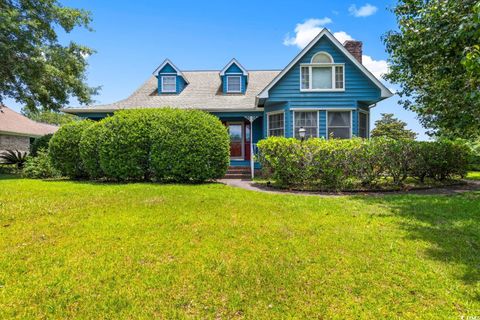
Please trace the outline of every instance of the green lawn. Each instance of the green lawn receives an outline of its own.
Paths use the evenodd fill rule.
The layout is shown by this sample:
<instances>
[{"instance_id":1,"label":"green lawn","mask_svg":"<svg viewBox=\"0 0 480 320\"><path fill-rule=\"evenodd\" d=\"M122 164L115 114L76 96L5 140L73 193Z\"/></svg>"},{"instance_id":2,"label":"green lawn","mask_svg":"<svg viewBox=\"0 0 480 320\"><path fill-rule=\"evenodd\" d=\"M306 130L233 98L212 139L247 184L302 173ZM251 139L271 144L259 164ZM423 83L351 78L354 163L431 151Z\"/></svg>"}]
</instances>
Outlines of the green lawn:
<instances>
[{"instance_id":1,"label":"green lawn","mask_svg":"<svg viewBox=\"0 0 480 320\"><path fill-rule=\"evenodd\" d=\"M480 180L480 171L473 171L469 172L466 178L469 180Z\"/></svg>"},{"instance_id":2,"label":"green lawn","mask_svg":"<svg viewBox=\"0 0 480 320\"><path fill-rule=\"evenodd\" d=\"M324 197L265 194L236 189L217 184L190 186L143 184L96 184L64 181L54 182L4 178L0 183L0 319L66 319L209 318L216 319L333 318L362 319L397 318L459 319L463 316L480 316L480 193L446 196L394 195L383 197Z\"/></svg>"}]
</instances>

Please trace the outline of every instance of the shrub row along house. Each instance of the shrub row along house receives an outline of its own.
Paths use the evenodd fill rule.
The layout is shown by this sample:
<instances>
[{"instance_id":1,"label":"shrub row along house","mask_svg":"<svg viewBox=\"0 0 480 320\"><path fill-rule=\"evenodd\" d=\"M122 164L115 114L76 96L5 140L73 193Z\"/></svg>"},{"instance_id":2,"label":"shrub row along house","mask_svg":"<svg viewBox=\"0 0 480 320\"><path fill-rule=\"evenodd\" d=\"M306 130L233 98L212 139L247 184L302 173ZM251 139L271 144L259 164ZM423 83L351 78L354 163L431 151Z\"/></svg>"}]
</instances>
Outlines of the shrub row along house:
<instances>
[{"instance_id":1,"label":"shrub row along house","mask_svg":"<svg viewBox=\"0 0 480 320\"><path fill-rule=\"evenodd\" d=\"M112 114L118 110L136 108L157 108L169 106L175 108L204 110L217 116L228 127L230 136L230 157L232 166L246 166L253 163L251 156L256 142L268 136L299 137L299 129L304 127L307 137L325 137L350 138L356 136L368 138L370 109L378 102L391 96L391 92L362 65L362 43L358 41L347 41L342 45L327 29L323 29L283 70L247 70L234 58L221 71L184 71L179 69L168 59L163 62L146 82L128 98L115 103L82 108L67 108L65 112L91 119L100 119Z\"/></svg>"}]
</instances>

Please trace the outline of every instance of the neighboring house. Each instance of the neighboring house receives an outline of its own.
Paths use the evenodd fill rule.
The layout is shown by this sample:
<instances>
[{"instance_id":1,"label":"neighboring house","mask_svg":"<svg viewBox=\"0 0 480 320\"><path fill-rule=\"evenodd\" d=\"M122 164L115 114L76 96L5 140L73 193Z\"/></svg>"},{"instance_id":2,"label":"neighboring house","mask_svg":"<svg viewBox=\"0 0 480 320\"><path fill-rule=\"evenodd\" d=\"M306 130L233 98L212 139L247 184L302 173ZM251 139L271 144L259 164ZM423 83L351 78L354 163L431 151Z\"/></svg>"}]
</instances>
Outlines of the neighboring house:
<instances>
[{"instance_id":1,"label":"neighboring house","mask_svg":"<svg viewBox=\"0 0 480 320\"><path fill-rule=\"evenodd\" d=\"M136 108L157 108L167 106L186 109L200 109L216 115L229 128L231 143L231 165L248 165L255 142L268 136L298 137L299 128L304 127L308 137L326 137L349 138L356 136L368 138L370 109L378 102L393 94L361 64L362 43L358 41L346 41L343 46L326 28L282 70L277 71L263 70L247 70L234 58L223 69L215 71L184 71L179 69L168 59L163 62L146 82L128 98L115 103L82 108L69 108L62 111L91 119L100 119L118 110Z\"/></svg>"},{"instance_id":2,"label":"neighboring house","mask_svg":"<svg viewBox=\"0 0 480 320\"><path fill-rule=\"evenodd\" d=\"M29 151L31 142L34 138L43 136L57 131L59 127L42 123L36 122L20 114L5 106L0 105L0 151L9 150Z\"/></svg>"}]
</instances>

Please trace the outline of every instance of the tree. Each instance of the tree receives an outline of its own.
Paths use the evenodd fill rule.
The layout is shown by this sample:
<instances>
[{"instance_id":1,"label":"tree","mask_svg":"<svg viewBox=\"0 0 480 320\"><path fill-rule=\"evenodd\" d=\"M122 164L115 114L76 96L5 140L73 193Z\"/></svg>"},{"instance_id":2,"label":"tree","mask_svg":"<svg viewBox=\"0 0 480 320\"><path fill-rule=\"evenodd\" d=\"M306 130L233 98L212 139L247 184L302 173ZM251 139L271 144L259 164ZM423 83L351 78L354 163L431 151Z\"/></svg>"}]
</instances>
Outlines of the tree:
<instances>
[{"instance_id":1,"label":"tree","mask_svg":"<svg viewBox=\"0 0 480 320\"><path fill-rule=\"evenodd\" d=\"M23 109L22 112L25 116L32 120L44 123L56 125L60 126L71 122L80 120L80 118L76 116L59 112L47 110L48 111L41 110L37 111L33 111L33 112L28 109Z\"/></svg>"},{"instance_id":2,"label":"tree","mask_svg":"<svg viewBox=\"0 0 480 320\"><path fill-rule=\"evenodd\" d=\"M383 38L389 55L390 71L385 78L401 87L398 93L401 98L400 102L404 107L417 113L423 126L430 129L429 134L456 137L470 138L480 135L480 56L479 52L480 36L480 5L477 0L400 0L394 10L400 30L388 32Z\"/></svg>"},{"instance_id":3,"label":"tree","mask_svg":"<svg viewBox=\"0 0 480 320\"><path fill-rule=\"evenodd\" d=\"M98 88L89 88L86 83L86 71L87 63L86 58L93 53L92 49L73 42L63 46L58 40L57 31L62 29L68 34L76 27L83 27L91 30L88 25L91 21L90 13L84 10L64 7L56 0L0 0L0 104L6 98L11 98L25 105L27 109L34 111L42 107L47 110L58 110L64 105L69 103L69 98L74 97L82 104L91 103L91 96L97 92Z\"/></svg>"},{"instance_id":4,"label":"tree","mask_svg":"<svg viewBox=\"0 0 480 320\"><path fill-rule=\"evenodd\" d=\"M389 113L382 113L381 116L383 117L375 122L375 128L371 132L371 137L388 137L394 139L407 139L414 140L417 134L411 130L406 128L406 123L394 117L394 115Z\"/></svg>"}]
</instances>

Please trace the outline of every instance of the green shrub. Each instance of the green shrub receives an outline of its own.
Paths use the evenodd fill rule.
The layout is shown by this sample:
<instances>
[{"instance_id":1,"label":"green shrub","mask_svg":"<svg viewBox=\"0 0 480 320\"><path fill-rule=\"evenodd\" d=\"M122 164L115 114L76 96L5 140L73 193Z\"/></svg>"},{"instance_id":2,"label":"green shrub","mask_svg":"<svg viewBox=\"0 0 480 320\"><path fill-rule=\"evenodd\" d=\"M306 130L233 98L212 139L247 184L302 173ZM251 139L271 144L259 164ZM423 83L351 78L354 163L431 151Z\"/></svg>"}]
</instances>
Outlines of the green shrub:
<instances>
[{"instance_id":1,"label":"green shrub","mask_svg":"<svg viewBox=\"0 0 480 320\"><path fill-rule=\"evenodd\" d=\"M467 143L467 144L470 149L470 153L471 155L469 161L468 169L471 170L476 171L480 171L480 139L476 139L478 140L471 141Z\"/></svg>"},{"instance_id":2,"label":"green shrub","mask_svg":"<svg viewBox=\"0 0 480 320\"><path fill-rule=\"evenodd\" d=\"M418 179L423 182L427 177L440 181L464 175L470 158L469 149L465 144L459 141L418 142L410 140L397 140L386 138L377 138L369 140L357 139L342 140L332 139L310 139L303 142L292 138L271 137L258 143L261 164L274 180L283 186L335 190L348 188L355 184L371 187L383 179L385 183L392 183L399 186L410 176Z\"/></svg>"},{"instance_id":3,"label":"green shrub","mask_svg":"<svg viewBox=\"0 0 480 320\"><path fill-rule=\"evenodd\" d=\"M80 156L79 147L79 143L82 135L85 129L92 125L92 121L85 120L83 121L72 122L63 126L54 134L49 143L49 153L52 160L52 163L56 169L60 171L62 175L74 178L79 178L87 176Z\"/></svg>"},{"instance_id":4,"label":"green shrub","mask_svg":"<svg viewBox=\"0 0 480 320\"><path fill-rule=\"evenodd\" d=\"M85 129L81 137L79 145L79 150L81 159L83 163L84 168L86 172L90 178L95 179L103 177L104 173L100 166L100 162L99 149L104 137L104 133L105 127L103 122L97 122Z\"/></svg>"},{"instance_id":5,"label":"green shrub","mask_svg":"<svg viewBox=\"0 0 480 320\"><path fill-rule=\"evenodd\" d=\"M42 150L47 150L49 145L49 142L53 134L49 134L42 136L34 139L34 140L30 147L30 155L33 156L37 156L38 151L44 149Z\"/></svg>"},{"instance_id":6,"label":"green shrub","mask_svg":"<svg viewBox=\"0 0 480 320\"><path fill-rule=\"evenodd\" d=\"M374 138L373 143L378 145L376 149L381 155L382 159L381 163L383 164L384 174L388 177L392 178L394 185L400 185L407 178L410 171L411 164L414 156L414 140L404 139L378 138L379 140L375 139Z\"/></svg>"},{"instance_id":7,"label":"green shrub","mask_svg":"<svg viewBox=\"0 0 480 320\"><path fill-rule=\"evenodd\" d=\"M282 185L291 186L301 186L310 181L312 181L313 171L316 167L312 164L313 160L313 154L310 149L314 146L309 143L311 140L305 141L303 145L296 139L292 138L272 137L260 141L257 145L260 151L260 161L265 175L271 174L272 178Z\"/></svg>"},{"instance_id":8,"label":"green shrub","mask_svg":"<svg viewBox=\"0 0 480 320\"><path fill-rule=\"evenodd\" d=\"M25 177L30 178L36 179L55 178L60 176L60 172L54 168L52 164L51 159L48 154L47 150L42 148L37 151L37 155L35 157L31 156L28 157L22 172Z\"/></svg>"},{"instance_id":9,"label":"green shrub","mask_svg":"<svg viewBox=\"0 0 480 320\"><path fill-rule=\"evenodd\" d=\"M17 150L4 150L4 151L0 153L0 162L4 165L15 165L18 169L22 169L25 163L28 153L28 152L21 151Z\"/></svg>"},{"instance_id":10,"label":"green shrub","mask_svg":"<svg viewBox=\"0 0 480 320\"><path fill-rule=\"evenodd\" d=\"M229 137L226 129L217 117L198 110L178 110L168 109L160 115L159 121L155 121L152 128L151 141L151 168L157 180L183 182L201 182L212 179L223 177L228 169L229 161Z\"/></svg>"},{"instance_id":11,"label":"green shrub","mask_svg":"<svg viewBox=\"0 0 480 320\"><path fill-rule=\"evenodd\" d=\"M358 146L353 151L351 160L349 164L352 168L352 175L360 182L362 186L370 187L376 185L383 176L385 171L384 156L383 152L382 138L369 140L359 139Z\"/></svg>"},{"instance_id":12,"label":"green shrub","mask_svg":"<svg viewBox=\"0 0 480 320\"><path fill-rule=\"evenodd\" d=\"M150 147L151 145L150 134L152 130L152 124L155 120L159 121L162 114L170 111L170 109L136 109L117 112L114 116L102 120L103 132L103 138L99 146L99 160L101 168L107 178L119 180L147 180L151 178L150 163Z\"/></svg>"}]
</instances>

